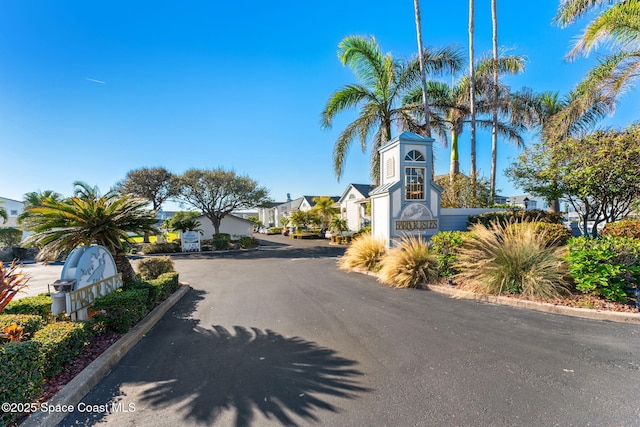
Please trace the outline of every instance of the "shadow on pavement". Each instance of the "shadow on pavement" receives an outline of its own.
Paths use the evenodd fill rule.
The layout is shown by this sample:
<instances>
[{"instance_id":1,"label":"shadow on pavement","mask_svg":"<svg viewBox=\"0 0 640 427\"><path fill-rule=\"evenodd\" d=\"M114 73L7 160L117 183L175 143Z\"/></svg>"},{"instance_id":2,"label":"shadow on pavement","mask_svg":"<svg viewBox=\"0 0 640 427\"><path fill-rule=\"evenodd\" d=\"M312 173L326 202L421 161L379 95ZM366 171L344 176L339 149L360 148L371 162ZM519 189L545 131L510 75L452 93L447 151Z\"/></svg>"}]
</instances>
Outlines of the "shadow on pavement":
<instances>
[{"instance_id":1,"label":"shadow on pavement","mask_svg":"<svg viewBox=\"0 0 640 427\"><path fill-rule=\"evenodd\" d=\"M126 381L103 381L112 403L123 400L122 385L126 383L149 384L138 398L151 408L160 409L170 405L185 419L199 424L212 425L223 411L235 411L235 426L250 426L257 410L269 419L276 419L284 426L299 426L298 422L321 422L320 411L339 412L339 408L328 401L328 397L354 399L359 394L371 390L360 385L358 379L364 374L354 368L357 362L340 356L335 351L299 337L286 337L274 331L236 326L231 330L219 325L205 328L198 325L199 321L189 317L204 292L192 290L185 298L187 306L181 302L177 312L163 325L163 330L148 336L148 347L129 355L133 358L148 357L148 360L131 360L121 363L117 372L108 379L126 377ZM99 423L104 414L76 414L75 424L90 425Z\"/></svg>"}]
</instances>

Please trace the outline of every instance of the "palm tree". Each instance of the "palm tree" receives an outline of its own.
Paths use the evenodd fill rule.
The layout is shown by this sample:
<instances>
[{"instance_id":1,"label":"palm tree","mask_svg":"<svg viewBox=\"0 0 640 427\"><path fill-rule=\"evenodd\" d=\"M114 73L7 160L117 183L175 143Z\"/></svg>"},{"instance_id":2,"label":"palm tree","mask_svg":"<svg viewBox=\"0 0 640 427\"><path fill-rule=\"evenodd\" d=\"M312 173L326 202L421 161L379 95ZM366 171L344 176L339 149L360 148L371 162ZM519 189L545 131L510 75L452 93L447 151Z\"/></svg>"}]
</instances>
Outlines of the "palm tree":
<instances>
[{"instance_id":1,"label":"palm tree","mask_svg":"<svg viewBox=\"0 0 640 427\"><path fill-rule=\"evenodd\" d=\"M492 150L491 161L490 184L490 205L493 205L495 200L495 191L497 160L497 138L498 140L497 129L498 115L499 77L498 66L493 66L493 82L494 88L493 99L494 105L492 113ZM496 65L499 59L498 46L498 28L497 5L497 0L491 0L492 26L492 34L493 32L492 42L493 60Z\"/></svg>"},{"instance_id":2,"label":"palm tree","mask_svg":"<svg viewBox=\"0 0 640 427\"><path fill-rule=\"evenodd\" d=\"M426 73L424 67L421 20L419 0L414 0L414 4L416 27L418 50L418 56L420 67L420 71L422 94L422 98L425 118L430 118L430 110L427 95L427 88ZM426 119L425 122L425 135L431 137L431 129L430 120Z\"/></svg>"},{"instance_id":3,"label":"palm tree","mask_svg":"<svg viewBox=\"0 0 640 427\"><path fill-rule=\"evenodd\" d=\"M127 195L122 196L112 191L101 196L96 187L92 188L83 183L75 183L76 187L75 192L76 196L60 201L50 198L44 199L40 205L30 209L31 214L25 219L26 225L36 233L26 239L26 243L38 245L41 249L37 259L44 260L55 259L60 253L71 250L77 246L96 244L104 246L113 255L118 271L122 273L125 283L135 281L136 277L132 267L124 252L123 242L133 242L129 234L140 234L150 231L155 231L155 212L146 209L147 201Z\"/></svg>"},{"instance_id":4,"label":"palm tree","mask_svg":"<svg viewBox=\"0 0 640 427\"><path fill-rule=\"evenodd\" d=\"M598 8L604 9L590 23L567 56L571 60L580 55L586 56L602 42L610 42L613 53L600 61L588 74L581 85L583 98L572 107L579 112L580 108L584 110L589 109L589 100L595 98L602 102L606 102L612 111L615 106L615 102L618 96L627 89L640 74L640 25L638 19L640 15L640 2L636 0L563 0L553 22L563 27L573 24L578 19L583 17L588 13ZM605 8L606 3L610 6Z\"/></svg>"},{"instance_id":5,"label":"palm tree","mask_svg":"<svg viewBox=\"0 0 640 427\"><path fill-rule=\"evenodd\" d=\"M50 198L56 201L60 201L64 198L61 194L56 192L52 190L47 190L43 191L36 191L24 194L23 199L23 211L17 218L18 223L22 224L27 217L28 217L30 213L30 209L37 206L40 206L45 199Z\"/></svg>"},{"instance_id":6,"label":"palm tree","mask_svg":"<svg viewBox=\"0 0 640 427\"><path fill-rule=\"evenodd\" d=\"M493 59L483 58L474 67L476 94L478 98L475 105L476 109L480 116L476 120L476 125L485 128L492 128L495 121L482 118L495 110L499 113L496 123L496 133L514 142L519 146L523 141L521 135L525 126L530 120L524 113L519 111L520 105L514 101L510 94L509 88L505 86L494 88L492 77L496 63ZM460 173L459 160L459 138L465 127L469 125L471 121L470 93L471 84L469 76L465 76L452 86L442 82L429 82L427 91L431 106L431 115L439 117L438 121L439 125L446 124L451 133L450 183ZM510 74L516 74L524 70L525 62L524 57L514 55L499 57L497 67L499 75ZM404 99L406 107L411 110L419 110L420 89L415 87ZM498 97L498 103L494 99L495 89L497 89ZM440 132L440 137L444 139L446 146L446 135Z\"/></svg>"},{"instance_id":7,"label":"palm tree","mask_svg":"<svg viewBox=\"0 0 640 427\"><path fill-rule=\"evenodd\" d=\"M318 197L314 197L312 200L315 204L311 210L317 213L321 220L321 227L326 228L329 224L332 217L340 212L339 208L334 207L336 203L332 197L326 196L322 196Z\"/></svg>"},{"instance_id":8,"label":"palm tree","mask_svg":"<svg viewBox=\"0 0 640 427\"><path fill-rule=\"evenodd\" d=\"M468 29L469 37L469 83L470 87L469 96L470 119L471 117L470 128L471 147L470 160L471 164L470 169L470 173L472 180L472 193L475 198L477 173L476 168L476 123L475 98L476 94L475 85L475 68L474 45L474 26L475 4L474 0L469 0L469 25Z\"/></svg>"},{"instance_id":9,"label":"palm tree","mask_svg":"<svg viewBox=\"0 0 640 427\"><path fill-rule=\"evenodd\" d=\"M419 78L419 60L415 59L405 62L393 58L391 54L383 54L374 37L348 36L339 43L338 56L343 65L350 67L360 83L347 85L333 93L328 100L321 116L321 125L325 128L330 128L336 115L350 109L359 108L358 118L347 126L340 134L335 144L333 154L336 177L341 179L349 146L357 138L364 153L369 143L372 151L372 164L371 175L374 181L378 182L379 169L377 148L390 139L392 134L392 125L404 122L413 122L414 118L400 105L400 101L407 91L415 85ZM423 53L425 70L434 73L457 70L461 59L454 48L446 47L438 50L425 49Z\"/></svg>"}]
</instances>

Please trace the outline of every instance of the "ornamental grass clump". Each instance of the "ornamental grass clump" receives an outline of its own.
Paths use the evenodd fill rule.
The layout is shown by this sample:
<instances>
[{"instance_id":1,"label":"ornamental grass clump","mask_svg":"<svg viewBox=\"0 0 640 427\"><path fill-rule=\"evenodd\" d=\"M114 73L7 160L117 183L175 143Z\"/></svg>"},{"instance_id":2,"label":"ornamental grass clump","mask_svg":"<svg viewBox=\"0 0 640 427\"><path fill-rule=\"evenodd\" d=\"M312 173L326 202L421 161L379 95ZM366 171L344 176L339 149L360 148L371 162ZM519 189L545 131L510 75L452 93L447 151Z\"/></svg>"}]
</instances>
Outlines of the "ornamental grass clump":
<instances>
[{"instance_id":1,"label":"ornamental grass clump","mask_svg":"<svg viewBox=\"0 0 640 427\"><path fill-rule=\"evenodd\" d=\"M488 226L477 224L473 226L469 237L460 248L455 266L460 271L455 280L463 284L463 288L477 292L500 295L505 294L520 294L524 296L548 299L556 299L568 293L567 266L565 260L566 248L549 244L549 237L533 223L523 223L517 227L503 226L496 222Z\"/></svg>"},{"instance_id":2,"label":"ornamental grass clump","mask_svg":"<svg viewBox=\"0 0 640 427\"><path fill-rule=\"evenodd\" d=\"M386 251L386 246L384 240L372 236L371 233L365 233L354 239L343 255L338 261L339 268L345 270L350 270L358 268L363 268L372 271L378 271L380 262Z\"/></svg>"},{"instance_id":3,"label":"ornamental grass clump","mask_svg":"<svg viewBox=\"0 0 640 427\"><path fill-rule=\"evenodd\" d=\"M382 283L398 288L414 288L423 283L428 282L437 278L439 269L438 259L435 253L429 248L429 244L420 238L413 236L404 236L397 247L391 249L383 259L378 279Z\"/></svg>"}]
</instances>

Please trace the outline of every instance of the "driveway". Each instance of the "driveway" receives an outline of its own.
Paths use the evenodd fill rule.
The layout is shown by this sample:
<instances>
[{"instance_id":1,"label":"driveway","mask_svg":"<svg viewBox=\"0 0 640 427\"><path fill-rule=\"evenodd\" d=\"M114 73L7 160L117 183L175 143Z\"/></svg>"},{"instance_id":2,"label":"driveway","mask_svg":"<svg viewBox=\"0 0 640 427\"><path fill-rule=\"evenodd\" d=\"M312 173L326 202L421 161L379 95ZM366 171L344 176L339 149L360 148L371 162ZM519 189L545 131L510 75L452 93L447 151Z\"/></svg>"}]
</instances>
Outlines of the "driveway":
<instances>
[{"instance_id":1,"label":"driveway","mask_svg":"<svg viewBox=\"0 0 640 427\"><path fill-rule=\"evenodd\" d=\"M339 271L334 262L343 249L323 242L295 241L279 236L264 237L268 245L257 251L232 254L178 256L174 259L182 279L194 288L119 363L82 402L85 412L75 411L61 425L164 426L298 426L307 425L350 426L518 425L633 426L640 425L640 326L586 320L454 299L427 291L391 289L378 284L373 277Z\"/></svg>"}]
</instances>

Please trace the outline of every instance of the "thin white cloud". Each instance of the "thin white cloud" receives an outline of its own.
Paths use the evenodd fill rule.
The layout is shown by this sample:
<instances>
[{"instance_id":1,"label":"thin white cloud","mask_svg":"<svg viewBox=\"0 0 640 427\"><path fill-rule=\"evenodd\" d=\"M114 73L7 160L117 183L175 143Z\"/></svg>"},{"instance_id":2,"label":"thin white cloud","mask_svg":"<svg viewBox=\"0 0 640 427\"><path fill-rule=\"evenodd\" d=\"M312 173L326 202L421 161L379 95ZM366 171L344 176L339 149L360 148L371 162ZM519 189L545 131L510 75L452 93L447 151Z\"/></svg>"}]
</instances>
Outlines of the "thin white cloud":
<instances>
[{"instance_id":1,"label":"thin white cloud","mask_svg":"<svg viewBox=\"0 0 640 427\"><path fill-rule=\"evenodd\" d=\"M85 77L82 78L88 81L97 83L105 85L106 83L106 82L99 80L89 78Z\"/></svg>"}]
</instances>

